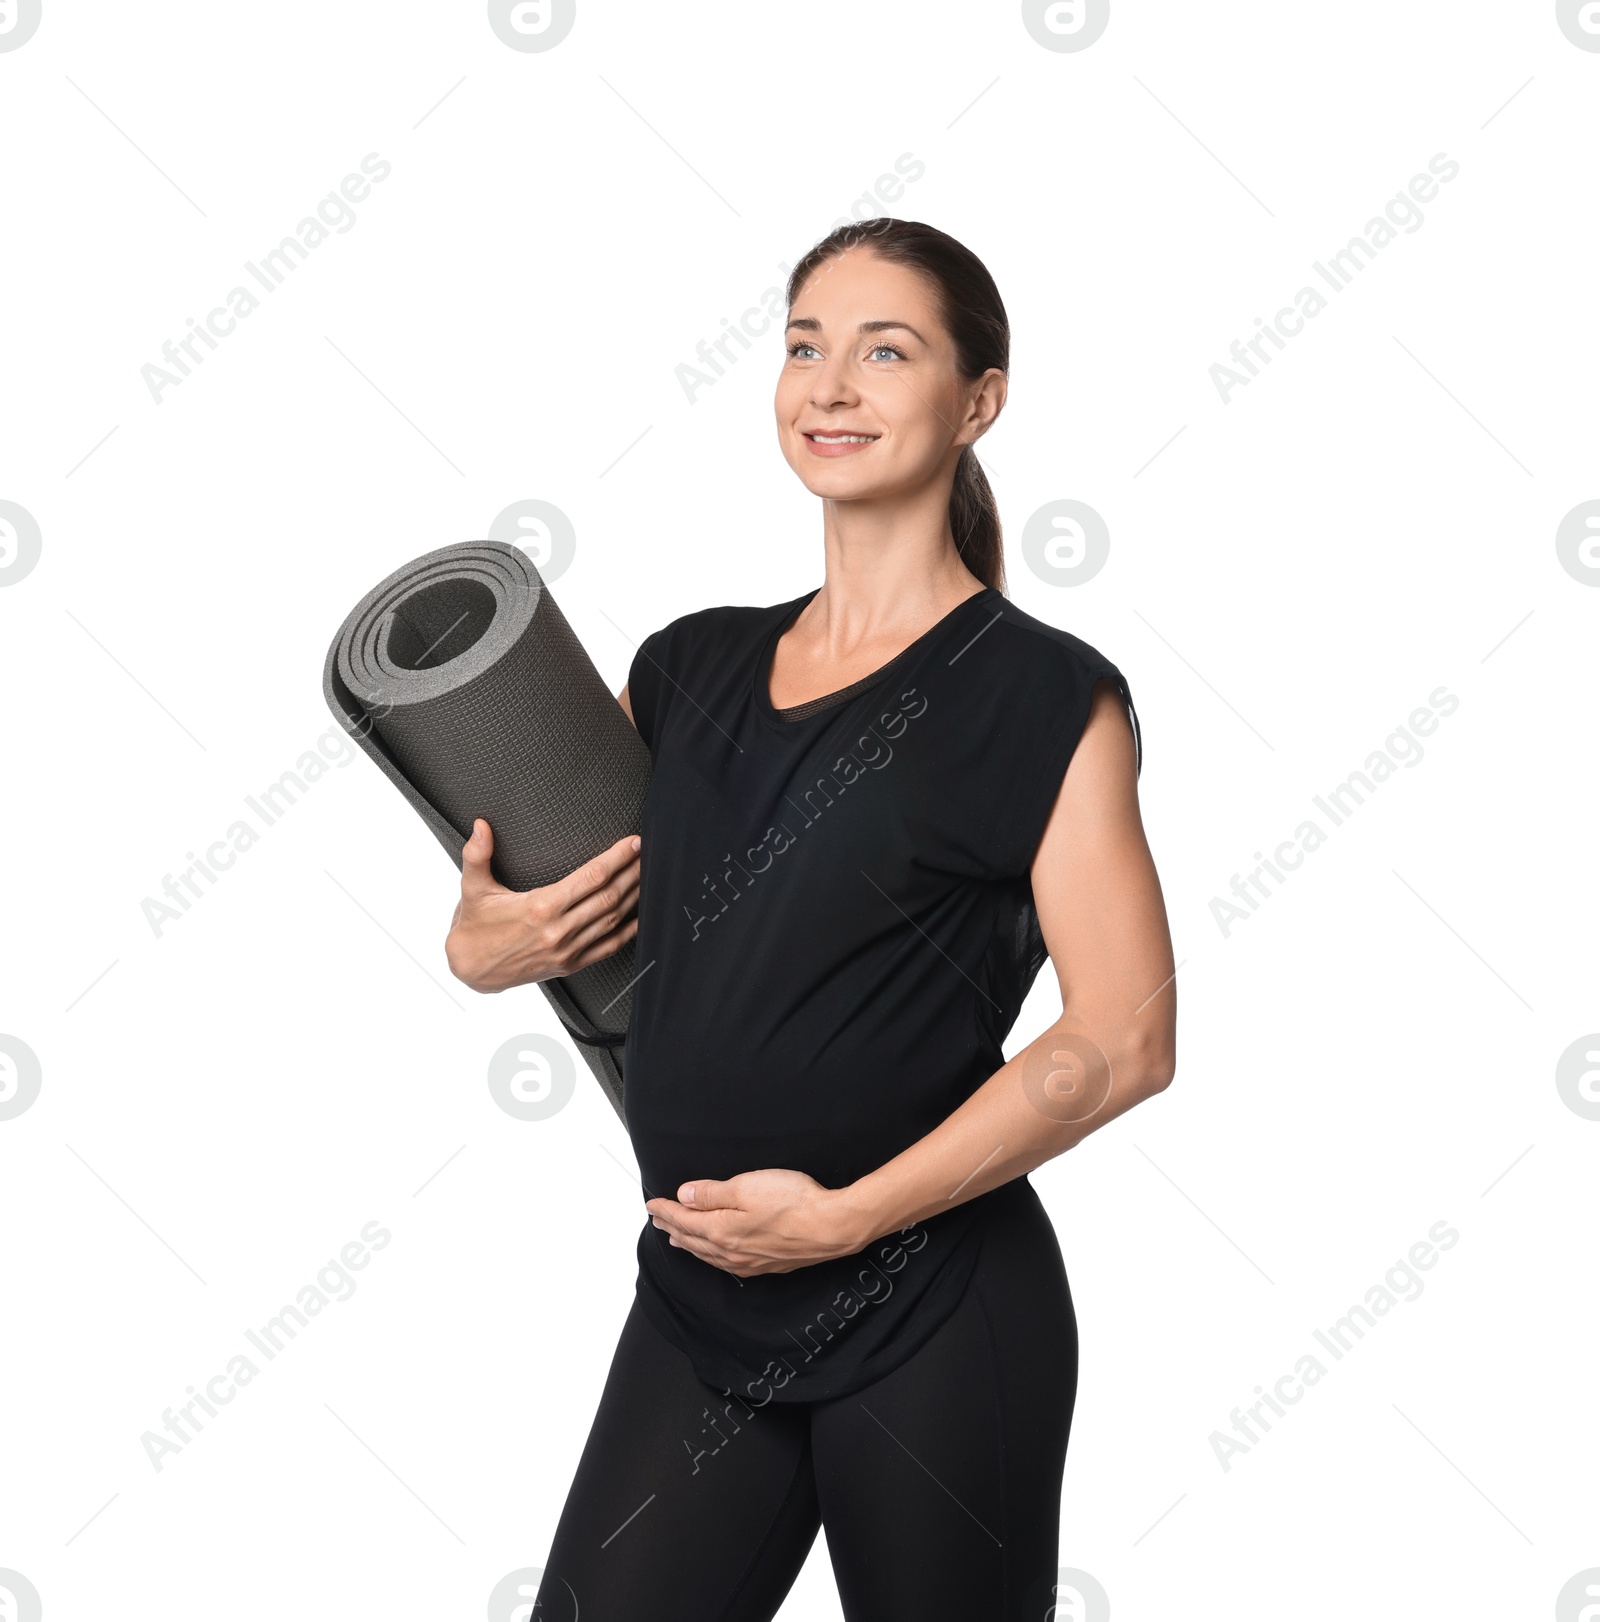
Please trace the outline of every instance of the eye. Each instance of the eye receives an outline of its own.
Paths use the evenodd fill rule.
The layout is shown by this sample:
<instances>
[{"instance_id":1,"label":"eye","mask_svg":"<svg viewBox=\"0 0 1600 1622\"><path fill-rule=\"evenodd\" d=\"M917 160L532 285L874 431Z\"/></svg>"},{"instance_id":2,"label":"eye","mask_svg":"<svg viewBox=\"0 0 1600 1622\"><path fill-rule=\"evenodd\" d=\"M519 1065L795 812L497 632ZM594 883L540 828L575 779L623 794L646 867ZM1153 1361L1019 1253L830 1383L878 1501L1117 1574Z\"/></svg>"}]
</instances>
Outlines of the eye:
<instances>
[{"instance_id":1,"label":"eye","mask_svg":"<svg viewBox=\"0 0 1600 1622\"><path fill-rule=\"evenodd\" d=\"M894 357L902 360L906 359L904 353L895 346L888 343L875 344L868 354L874 356L885 352Z\"/></svg>"},{"instance_id":2,"label":"eye","mask_svg":"<svg viewBox=\"0 0 1600 1622\"><path fill-rule=\"evenodd\" d=\"M813 353L817 353L814 346L802 339L787 346L787 353L793 358L802 350L812 350Z\"/></svg>"}]
</instances>

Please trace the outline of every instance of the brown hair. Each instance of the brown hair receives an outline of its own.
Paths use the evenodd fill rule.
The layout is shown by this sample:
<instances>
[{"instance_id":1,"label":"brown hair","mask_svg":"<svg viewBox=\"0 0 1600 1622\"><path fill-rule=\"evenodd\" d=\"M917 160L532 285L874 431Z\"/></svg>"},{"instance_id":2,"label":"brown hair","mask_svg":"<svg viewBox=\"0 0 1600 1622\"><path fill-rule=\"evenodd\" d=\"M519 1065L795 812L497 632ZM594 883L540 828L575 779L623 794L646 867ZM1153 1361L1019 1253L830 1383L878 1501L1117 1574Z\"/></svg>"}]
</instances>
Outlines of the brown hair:
<instances>
[{"instance_id":1,"label":"brown hair","mask_svg":"<svg viewBox=\"0 0 1600 1622\"><path fill-rule=\"evenodd\" d=\"M945 327L954 343L957 365L964 380L971 382L992 367L1009 374L1009 322L995 281L978 257L956 239L924 223L882 217L843 225L814 245L791 271L785 292L790 308L811 274L822 264L855 247L865 245L885 259L920 273L935 287ZM960 452L948 507L948 519L957 550L968 569L986 585L1004 592L1005 580L1000 517L994 495L971 444Z\"/></svg>"}]
</instances>

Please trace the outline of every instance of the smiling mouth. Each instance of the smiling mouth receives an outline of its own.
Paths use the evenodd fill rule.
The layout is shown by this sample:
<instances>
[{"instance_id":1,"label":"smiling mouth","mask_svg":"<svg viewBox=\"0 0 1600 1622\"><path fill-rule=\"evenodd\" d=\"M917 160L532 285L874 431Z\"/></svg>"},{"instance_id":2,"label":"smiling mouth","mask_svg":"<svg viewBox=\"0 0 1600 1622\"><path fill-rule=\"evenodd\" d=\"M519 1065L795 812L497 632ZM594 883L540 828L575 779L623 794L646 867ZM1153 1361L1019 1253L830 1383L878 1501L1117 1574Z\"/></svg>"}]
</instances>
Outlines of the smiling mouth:
<instances>
[{"instance_id":1,"label":"smiling mouth","mask_svg":"<svg viewBox=\"0 0 1600 1622\"><path fill-rule=\"evenodd\" d=\"M830 434L815 432L808 432L803 435L814 444L828 446L862 444L874 443L881 436L848 433Z\"/></svg>"}]
</instances>

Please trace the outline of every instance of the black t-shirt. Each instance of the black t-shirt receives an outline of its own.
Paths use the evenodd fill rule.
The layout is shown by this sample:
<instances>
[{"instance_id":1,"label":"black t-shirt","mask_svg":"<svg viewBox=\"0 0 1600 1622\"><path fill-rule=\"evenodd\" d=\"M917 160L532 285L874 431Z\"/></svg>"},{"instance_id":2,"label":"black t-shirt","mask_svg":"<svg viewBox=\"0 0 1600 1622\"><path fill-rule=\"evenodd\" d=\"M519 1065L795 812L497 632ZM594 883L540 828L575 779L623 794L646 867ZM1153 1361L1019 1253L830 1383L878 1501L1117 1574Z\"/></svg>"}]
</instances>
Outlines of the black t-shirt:
<instances>
[{"instance_id":1,"label":"black t-shirt","mask_svg":"<svg viewBox=\"0 0 1600 1622\"><path fill-rule=\"evenodd\" d=\"M674 1197L682 1182L768 1168L797 1169L838 1188L877 1168L932 1130L1004 1064L1002 1044L1045 957L1028 872L1101 677L1112 682L1134 714L1123 675L1090 645L1027 614L991 587L966 599L880 671L825 701L775 711L767 686L774 644L816 593L773 607L719 607L685 615L645 640L627 682L636 724L654 759L643 813L636 984L625 1053L627 1122L646 1197ZM692 1255L647 1221L638 1244L640 1298L653 1323L688 1355L699 1377L752 1403L833 1398L868 1384L911 1355L953 1310L967 1284L986 1219L1019 1193L1015 1182L947 1209L850 1257L743 1280Z\"/></svg>"}]
</instances>

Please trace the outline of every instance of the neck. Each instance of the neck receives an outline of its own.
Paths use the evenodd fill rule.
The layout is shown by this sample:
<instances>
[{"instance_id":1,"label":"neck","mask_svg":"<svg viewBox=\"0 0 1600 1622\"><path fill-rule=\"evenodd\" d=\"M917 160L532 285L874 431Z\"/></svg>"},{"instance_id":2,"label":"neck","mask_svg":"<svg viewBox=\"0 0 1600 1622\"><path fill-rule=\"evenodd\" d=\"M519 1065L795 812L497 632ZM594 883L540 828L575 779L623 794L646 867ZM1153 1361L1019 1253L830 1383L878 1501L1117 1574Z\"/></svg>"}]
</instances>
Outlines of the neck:
<instances>
[{"instance_id":1,"label":"neck","mask_svg":"<svg viewBox=\"0 0 1600 1622\"><path fill-rule=\"evenodd\" d=\"M838 654L881 638L909 641L984 586L959 556L947 521L948 489L934 489L923 496L873 502L824 502L825 583L793 627L800 637Z\"/></svg>"}]
</instances>

